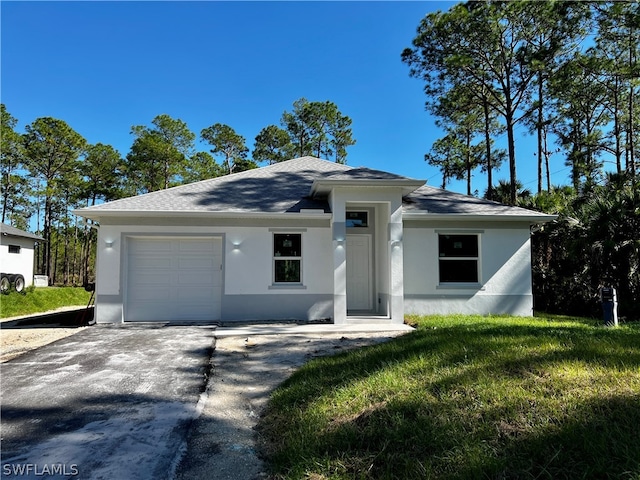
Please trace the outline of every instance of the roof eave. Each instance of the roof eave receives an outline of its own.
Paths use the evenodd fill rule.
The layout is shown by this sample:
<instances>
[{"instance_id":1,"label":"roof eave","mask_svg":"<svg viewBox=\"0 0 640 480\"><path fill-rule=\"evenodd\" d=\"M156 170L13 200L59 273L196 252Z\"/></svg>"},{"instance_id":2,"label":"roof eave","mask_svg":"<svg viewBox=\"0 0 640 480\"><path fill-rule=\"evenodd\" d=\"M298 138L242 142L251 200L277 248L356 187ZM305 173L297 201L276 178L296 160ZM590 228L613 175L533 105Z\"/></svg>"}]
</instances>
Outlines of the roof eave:
<instances>
[{"instance_id":1,"label":"roof eave","mask_svg":"<svg viewBox=\"0 0 640 480\"><path fill-rule=\"evenodd\" d=\"M249 212L245 211L241 212L233 212L229 211L223 212L176 210L100 210L78 209L71 212L75 215L96 220L101 218L134 217L155 217L153 218L180 216L180 217L211 218L269 218L290 219L294 218L299 219L329 219L332 217L331 213L319 212Z\"/></svg>"},{"instance_id":2,"label":"roof eave","mask_svg":"<svg viewBox=\"0 0 640 480\"><path fill-rule=\"evenodd\" d=\"M536 214L532 215L522 214L488 214L456 213L444 214L424 212L405 212L403 215L403 220L416 220L431 221L435 220L452 221L468 220L477 221L519 222L527 222L531 224L541 224L550 222L558 218L558 215Z\"/></svg>"},{"instance_id":3,"label":"roof eave","mask_svg":"<svg viewBox=\"0 0 640 480\"><path fill-rule=\"evenodd\" d=\"M31 240L38 242L39 241L46 241L43 237L35 235L34 233L33 235L26 233L28 234L18 234L6 232L2 232L1 235L7 237L23 238Z\"/></svg>"},{"instance_id":4,"label":"roof eave","mask_svg":"<svg viewBox=\"0 0 640 480\"><path fill-rule=\"evenodd\" d=\"M408 194L425 185L426 180L402 179L315 179L311 187L310 196L313 197L320 194L326 194L336 187L398 187L402 188L403 196Z\"/></svg>"}]
</instances>

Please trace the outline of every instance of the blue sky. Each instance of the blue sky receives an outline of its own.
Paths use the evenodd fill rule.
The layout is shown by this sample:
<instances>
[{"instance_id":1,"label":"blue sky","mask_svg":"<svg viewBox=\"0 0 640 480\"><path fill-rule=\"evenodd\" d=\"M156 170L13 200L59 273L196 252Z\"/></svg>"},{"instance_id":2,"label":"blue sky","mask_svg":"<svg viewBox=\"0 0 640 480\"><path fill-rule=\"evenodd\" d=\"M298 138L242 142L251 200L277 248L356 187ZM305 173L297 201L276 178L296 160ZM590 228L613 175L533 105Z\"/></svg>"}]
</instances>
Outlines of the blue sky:
<instances>
[{"instance_id":1,"label":"blue sky","mask_svg":"<svg viewBox=\"0 0 640 480\"><path fill-rule=\"evenodd\" d=\"M148 125L155 116L162 113L184 120L195 134L217 122L228 124L246 138L250 149L259 130L270 124L279 124L281 115L301 96L311 101L334 101L342 113L351 117L356 145L348 149L348 165L380 169L427 180L430 185L440 186L441 174L423 160L433 141L442 135L424 108L425 99L421 82L408 76L408 67L399 60L402 50L410 45L421 18L430 11L450 9L452 2L24 2L1 2L1 98L10 113L19 120L18 131L39 117L50 116L64 120L90 142L111 144L125 157L132 143L131 125ZM528 189L536 190L534 139L520 126L517 148L518 176ZM551 167L553 184L567 183L568 170L557 157ZM486 177L477 171L472 186L482 194L486 187ZM454 181L447 189L465 193L465 183ZM508 178L507 168L494 175L494 181ZM198 150L208 150L207 144L198 143Z\"/></svg>"}]
</instances>

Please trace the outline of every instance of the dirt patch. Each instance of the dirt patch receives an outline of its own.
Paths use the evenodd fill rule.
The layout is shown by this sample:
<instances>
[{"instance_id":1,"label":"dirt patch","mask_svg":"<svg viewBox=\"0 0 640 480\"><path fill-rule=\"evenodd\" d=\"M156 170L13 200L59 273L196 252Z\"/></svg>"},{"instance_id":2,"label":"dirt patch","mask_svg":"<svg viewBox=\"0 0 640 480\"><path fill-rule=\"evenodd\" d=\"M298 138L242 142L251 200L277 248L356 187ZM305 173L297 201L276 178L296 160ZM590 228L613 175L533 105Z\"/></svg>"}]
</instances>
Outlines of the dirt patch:
<instances>
[{"instance_id":1,"label":"dirt patch","mask_svg":"<svg viewBox=\"0 0 640 480\"><path fill-rule=\"evenodd\" d=\"M77 333L87 327L71 327L58 324L50 324L44 323L29 325L23 325L24 317L14 318L2 319L0 325L0 364L19 356L29 351ZM66 310L60 309L57 312Z\"/></svg>"}]
</instances>

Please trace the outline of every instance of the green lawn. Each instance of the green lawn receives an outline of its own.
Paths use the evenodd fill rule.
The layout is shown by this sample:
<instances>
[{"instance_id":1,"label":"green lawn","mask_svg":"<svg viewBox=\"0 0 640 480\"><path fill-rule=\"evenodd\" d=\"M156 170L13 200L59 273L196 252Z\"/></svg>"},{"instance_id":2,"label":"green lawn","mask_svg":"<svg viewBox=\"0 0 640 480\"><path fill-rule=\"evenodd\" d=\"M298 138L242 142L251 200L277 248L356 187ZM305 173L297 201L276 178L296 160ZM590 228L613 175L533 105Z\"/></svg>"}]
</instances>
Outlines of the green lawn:
<instances>
[{"instance_id":1,"label":"green lawn","mask_svg":"<svg viewBox=\"0 0 640 480\"><path fill-rule=\"evenodd\" d=\"M297 372L275 392L259 427L271 473L278 479L326 478L453 479L495 478L541 479L584 478L640 479L640 324L611 329L595 326L594 320L457 317L414 318L418 330L390 342L331 357L313 360Z\"/></svg>"},{"instance_id":2,"label":"green lawn","mask_svg":"<svg viewBox=\"0 0 640 480\"><path fill-rule=\"evenodd\" d=\"M80 287L57 287L31 288L26 289L25 295L14 291L6 295L0 295L0 318L4 318L39 313L67 306L86 306L90 298L91 293Z\"/></svg>"}]
</instances>

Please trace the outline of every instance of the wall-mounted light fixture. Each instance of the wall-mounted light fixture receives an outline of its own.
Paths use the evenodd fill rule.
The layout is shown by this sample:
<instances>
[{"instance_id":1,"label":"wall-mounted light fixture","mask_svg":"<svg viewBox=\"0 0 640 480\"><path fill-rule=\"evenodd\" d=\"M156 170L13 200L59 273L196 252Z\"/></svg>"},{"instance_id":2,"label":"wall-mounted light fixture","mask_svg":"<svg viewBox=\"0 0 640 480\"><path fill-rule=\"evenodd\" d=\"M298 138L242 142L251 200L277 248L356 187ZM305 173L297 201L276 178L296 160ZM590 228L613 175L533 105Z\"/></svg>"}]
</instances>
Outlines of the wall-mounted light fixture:
<instances>
[{"instance_id":1,"label":"wall-mounted light fixture","mask_svg":"<svg viewBox=\"0 0 640 480\"><path fill-rule=\"evenodd\" d=\"M114 241L112 240L105 240L105 247L109 249L114 247Z\"/></svg>"},{"instance_id":2,"label":"wall-mounted light fixture","mask_svg":"<svg viewBox=\"0 0 640 480\"><path fill-rule=\"evenodd\" d=\"M400 248L400 247L402 244L403 243L399 240L395 240L391 242L391 247L395 249Z\"/></svg>"},{"instance_id":3,"label":"wall-mounted light fixture","mask_svg":"<svg viewBox=\"0 0 640 480\"><path fill-rule=\"evenodd\" d=\"M233 245L233 250L235 251L239 251L240 249L241 243L239 242L234 242Z\"/></svg>"},{"instance_id":4,"label":"wall-mounted light fixture","mask_svg":"<svg viewBox=\"0 0 640 480\"><path fill-rule=\"evenodd\" d=\"M344 239L337 239L336 242L336 246L340 248L343 248L345 244L345 243Z\"/></svg>"}]
</instances>

